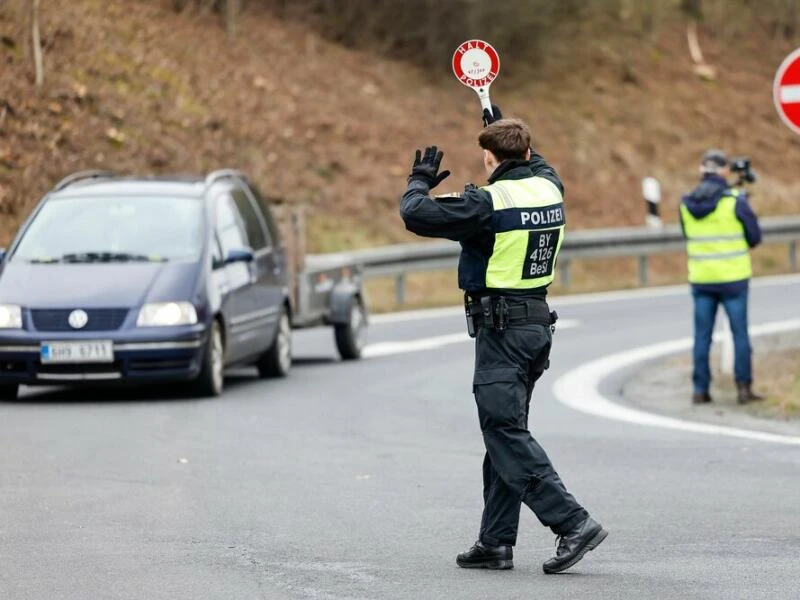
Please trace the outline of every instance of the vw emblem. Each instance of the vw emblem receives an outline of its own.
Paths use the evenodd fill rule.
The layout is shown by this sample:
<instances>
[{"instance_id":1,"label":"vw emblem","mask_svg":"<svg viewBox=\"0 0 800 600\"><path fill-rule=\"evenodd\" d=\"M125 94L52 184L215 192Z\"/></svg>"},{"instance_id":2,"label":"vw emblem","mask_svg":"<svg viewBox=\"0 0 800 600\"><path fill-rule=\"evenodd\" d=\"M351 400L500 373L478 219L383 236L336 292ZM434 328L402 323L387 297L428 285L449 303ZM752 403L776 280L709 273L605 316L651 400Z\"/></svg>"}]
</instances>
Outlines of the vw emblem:
<instances>
[{"instance_id":1,"label":"vw emblem","mask_svg":"<svg viewBox=\"0 0 800 600\"><path fill-rule=\"evenodd\" d=\"M88 315L84 310L78 309L71 312L68 318L68 322L71 327L75 329L80 329L84 327L88 322Z\"/></svg>"}]
</instances>

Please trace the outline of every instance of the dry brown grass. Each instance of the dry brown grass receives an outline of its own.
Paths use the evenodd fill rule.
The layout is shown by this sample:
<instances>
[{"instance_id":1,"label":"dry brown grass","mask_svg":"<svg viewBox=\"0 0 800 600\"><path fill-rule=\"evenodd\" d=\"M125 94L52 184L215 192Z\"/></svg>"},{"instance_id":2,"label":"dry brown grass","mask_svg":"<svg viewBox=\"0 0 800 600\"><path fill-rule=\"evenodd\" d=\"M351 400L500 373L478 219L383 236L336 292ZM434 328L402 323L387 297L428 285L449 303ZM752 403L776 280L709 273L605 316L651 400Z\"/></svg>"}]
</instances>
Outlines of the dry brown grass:
<instances>
[{"instance_id":1,"label":"dry brown grass","mask_svg":"<svg viewBox=\"0 0 800 600\"><path fill-rule=\"evenodd\" d=\"M0 112L6 111L0 126L0 244L7 243L13 230L44 191L61 176L81 168L110 167L125 172L202 172L220 166L236 166L250 173L268 195L311 204L309 251L409 240L396 210L415 147L435 142L446 150L445 166L454 172L441 191L459 190L466 181L480 182L484 179L475 140L479 125L477 101L446 72L434 78L406 64L347 49L327 41L302 24L282 22L256 2L247 3L236 39L229 39L215 15L174 14L171 0L76 0L43 4L46 83L40 95L34 90L27 32L0 2ZM718 69L715 82L696 78L686 47L685 22L671 9L660 15L657 29L643 37L637 16L623 22L594 14L564 28L544 54L535 78L515 77L511 60L493 87L493 97L507 113L530 121L538 147L565 179L571 229L643 223L640 180L652 174L663 182L665 220L674 221L680 195L696 182L696 160L707 146L723 146L733 153L749 153L761 177L753 203L760 214L797 213L800 188L794 172L800 157L799 138L780 123L769 96L774 69L794 44L753 20L736 38L701 30L705 59Z\"/></svg>"},{"instance_id":2,"label":"dry brown grass","mask_svg":"<svg viewBox=\"0 0 800 600\"><path fill-rule=\"evenodd\" d=\"M760 354L754 354L753 365L755 383L753 388L756 392L765 396L765 402L757 403L745 406L747 411L756 415L783 418L800 417L800 349ZM723 393L731 396L735 395L734 385L730 378L716 374L716 380Z\"/></svg>"},{"instance_id":3,"label":"dry brown grass","mask_svg":"<svg viewBox=\"0 0 800 600\"><path fill-rule=\"evenodd\" d=\"M763 386L763 391L768 398L767 405L783 416L800 416L800 350L757 358L756 368Z\"/></svg>"}]
</instances>

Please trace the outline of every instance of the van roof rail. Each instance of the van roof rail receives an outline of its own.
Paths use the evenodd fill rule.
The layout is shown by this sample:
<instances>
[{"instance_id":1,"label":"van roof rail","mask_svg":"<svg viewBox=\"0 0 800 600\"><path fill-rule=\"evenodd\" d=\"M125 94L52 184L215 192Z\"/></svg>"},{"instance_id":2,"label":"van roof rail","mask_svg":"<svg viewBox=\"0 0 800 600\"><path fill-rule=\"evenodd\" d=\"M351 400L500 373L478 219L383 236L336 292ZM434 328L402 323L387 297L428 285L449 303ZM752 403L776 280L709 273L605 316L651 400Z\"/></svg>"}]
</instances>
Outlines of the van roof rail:
<instances>
[{"instance_id":1,"label":"van roof rail","mask_svg":"<svg viewBox=\"0 0 800 600\"><path fill-rule=\"evenodd\" d=\"M116 173L110 171L96 170L86 170L84 171L77 172L63 178L54 186L53 191L59 191L80 180L100 178L112 178L117 176Z\"/></svg>"},{"instance_id":2,"label":"van roof rail","mask_svg":"<svg viewBox=\"0 0 800 600\"><path fill-rule=\"evenodd\" d=\"M206 176L204 182L206 187L207 187L223 179L234 178L239 178L246 181L246 176L239 170L228 168L213 171Z\"/></svg>"}]
</instances>

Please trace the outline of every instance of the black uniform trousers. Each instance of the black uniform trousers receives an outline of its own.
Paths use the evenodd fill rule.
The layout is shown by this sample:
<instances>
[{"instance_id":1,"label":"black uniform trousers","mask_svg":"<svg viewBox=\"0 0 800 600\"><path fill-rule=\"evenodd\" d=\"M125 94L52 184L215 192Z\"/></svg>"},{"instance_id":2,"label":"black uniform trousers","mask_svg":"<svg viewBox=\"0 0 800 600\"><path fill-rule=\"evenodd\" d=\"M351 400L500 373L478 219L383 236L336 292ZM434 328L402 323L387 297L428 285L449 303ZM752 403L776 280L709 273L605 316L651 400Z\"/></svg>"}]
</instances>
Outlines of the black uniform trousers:
<instances>
[{"instance_id":1,"label":"black uniform trousers","mask_svg":"<svg viewBox=\"0 0 800 600\"><path fill-rule=\"evenodd\" d=\"M498 331L490 327L479 327L476 338L476 355L473 388L486 450L483 466L484 506L479 538L486 546L514 545L516 541L521 503L526 504L543 524L557 534L566 533L584 520L589 514L566 489L544 450L531 435L528 429L528 416L531 397L535 383L549 365L552 332L548 326L535 324L520 324Z\"/></svg>"}]
</instances>

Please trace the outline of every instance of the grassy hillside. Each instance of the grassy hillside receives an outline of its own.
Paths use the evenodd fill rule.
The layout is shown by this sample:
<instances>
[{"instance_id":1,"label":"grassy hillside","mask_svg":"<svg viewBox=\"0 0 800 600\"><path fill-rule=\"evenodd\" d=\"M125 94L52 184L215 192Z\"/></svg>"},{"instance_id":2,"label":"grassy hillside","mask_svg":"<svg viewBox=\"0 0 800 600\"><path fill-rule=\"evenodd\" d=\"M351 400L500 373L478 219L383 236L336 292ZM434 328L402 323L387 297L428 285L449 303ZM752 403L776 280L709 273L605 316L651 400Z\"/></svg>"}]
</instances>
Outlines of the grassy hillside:
<instances>
[{"instance_id":1,"label":"grassy hillside","mask_svg":"<svg viewBox=\"0 0 800 600\"><path fill-rule=\"evenodd\" d=\"M228 165L249 172L268 196L309 205L310 248L319 251L412 239L404 230L396 209L415 148L434 142L445 149L445 166L454 172L440 191L458 191L464 182L484 180L476 140L480 123L477 99L444 70L431 76L409 64L337 45L298 20L283 20L251 1L239 21L239 34L231 40L214 14L176 13L168 0L44 0L42 30L45 49L45 86L35 88L28 30L9 1L0 4L0 236L4 245L29 208L58 178L78 169L101 167L128 173L201 172ZM718 32L700 27L703 54L718 72L713 82L695 76L687 47L685 17L676 10L662 13L657 31L646 35L622 21L598 17L560 25L557 36L540 45L544 54L531 69L512 64L493 86L493 98L508 115L528 119L535 133L537 148L556 166L566 183L571 227L579 228L642 223L641 177L658 176L664 187L666 217L673 221L680 192L695 182L697 157L710 145L749 155L761 177L753 202L760 214L800 213L800 179L795 168L800 158L800 139L781 124L772 105L771 85L775 70L793 44L756 23Z\"/></svg>"}]
</instances>

